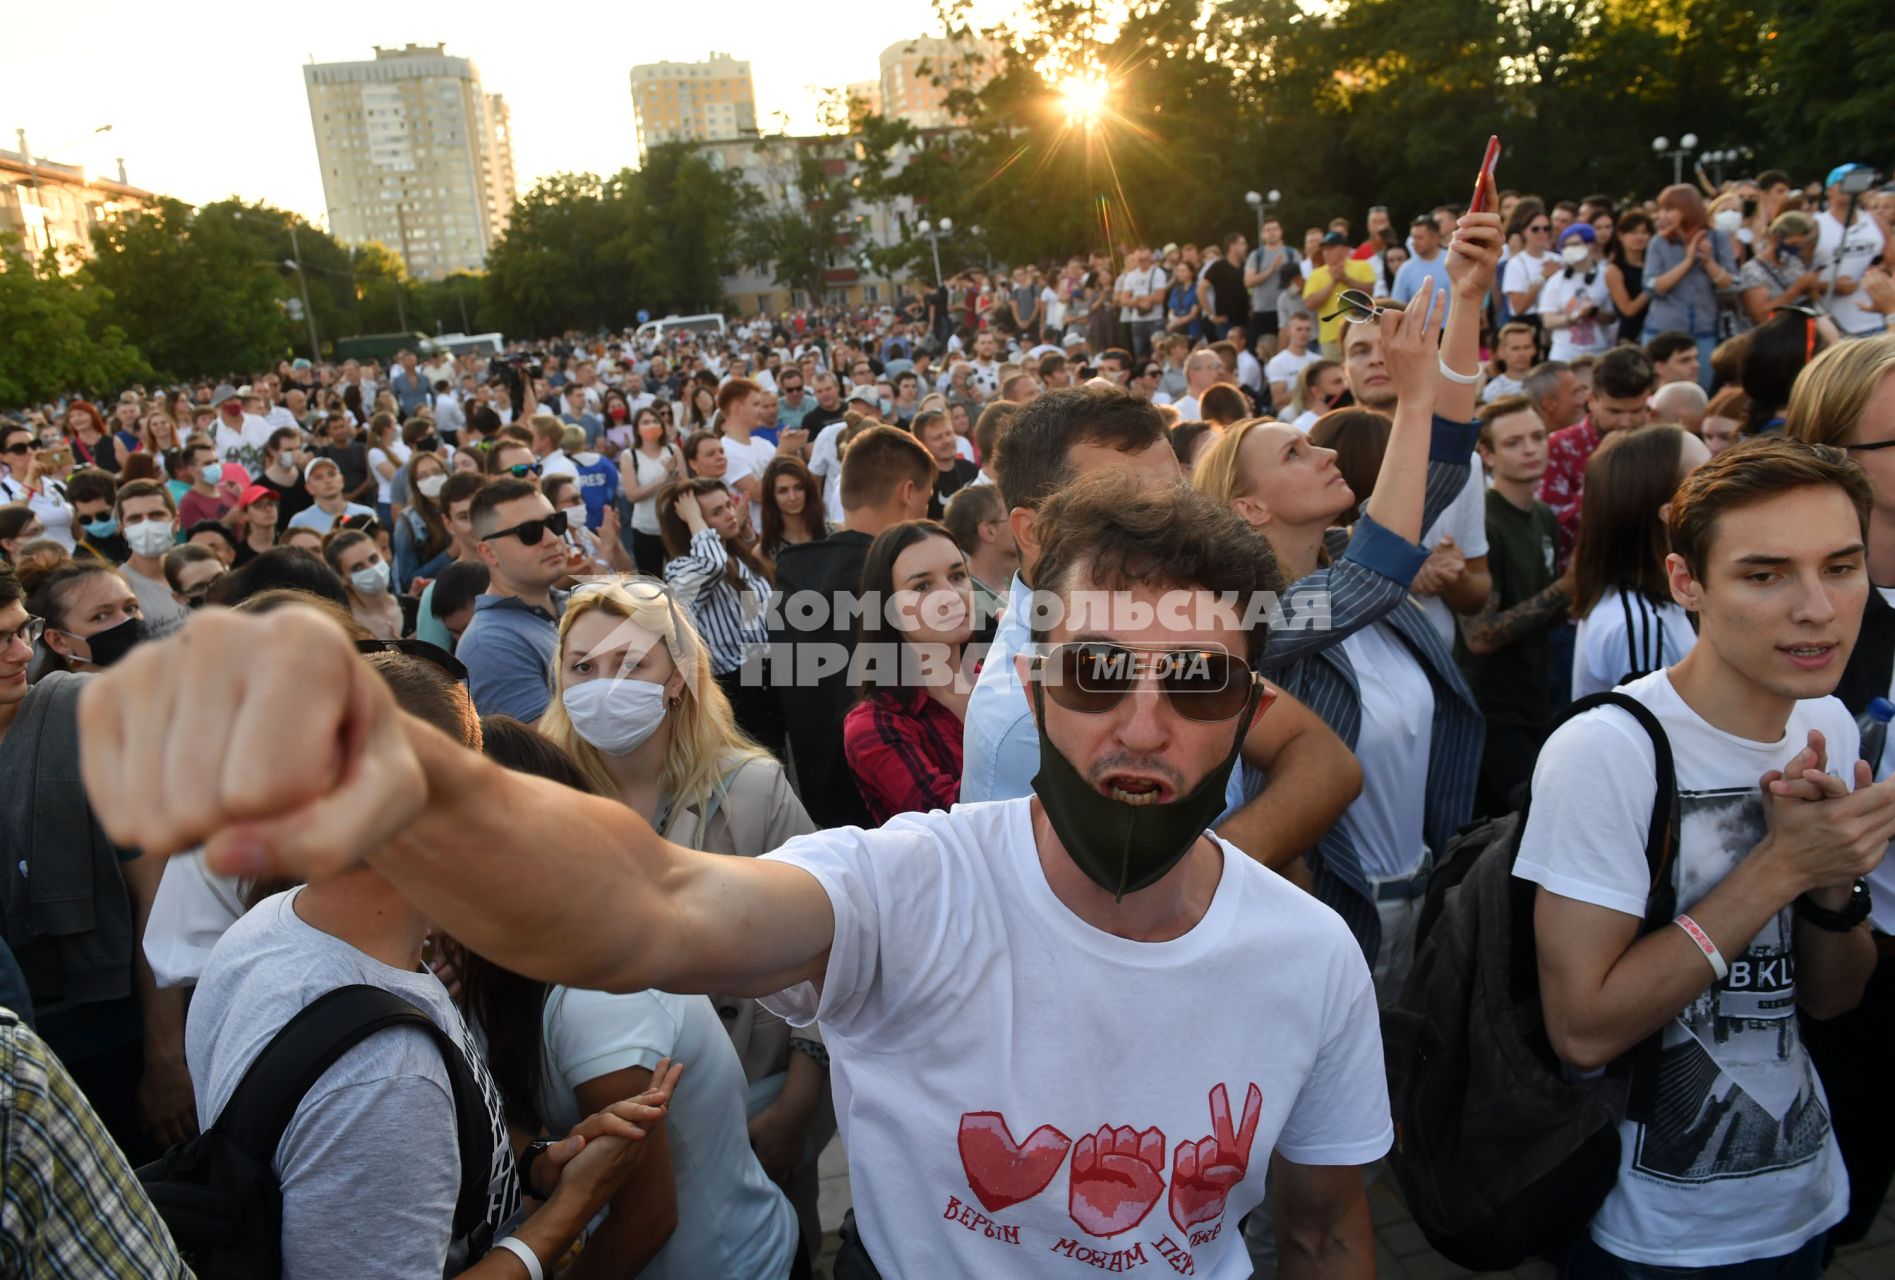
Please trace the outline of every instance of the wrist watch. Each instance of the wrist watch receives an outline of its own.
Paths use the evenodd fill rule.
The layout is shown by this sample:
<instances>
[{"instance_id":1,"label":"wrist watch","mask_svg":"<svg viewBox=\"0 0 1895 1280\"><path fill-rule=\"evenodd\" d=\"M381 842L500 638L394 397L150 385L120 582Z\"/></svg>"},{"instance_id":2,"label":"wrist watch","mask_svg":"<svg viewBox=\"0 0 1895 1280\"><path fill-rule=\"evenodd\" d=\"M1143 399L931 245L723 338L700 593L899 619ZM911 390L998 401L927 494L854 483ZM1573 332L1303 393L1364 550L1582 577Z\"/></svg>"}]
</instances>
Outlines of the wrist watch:
<instances>
[{"instance_id":1,"label":"wrist watch","mask_svg":"<svg viewBox=\"0 0 1895 1280\"><path fill-rule=\"evenodd\" d=\"M527 1144L516 1162L519 1183L525 1194L538 1198L543 1198L532 1180L532 1171L537 1161L552 1144L547 1140L542 1139Z\"/></svg>"},{"instance_id":2,"label":"wrist watch","mask_svg":"<svg viewBox=\"0 0 1895 1280\"><path fill-rule=\"evenodd\" d=\"M1827 909L1819 905L1806 893L1796 898L1794 906L1797 917L1823 930L1840 933L1850 932L1866 919L1872 908L1871 894L1865 882L1859 879L1853 885L1848 903L1840 911Z\"/></svg>"}]
</instances>

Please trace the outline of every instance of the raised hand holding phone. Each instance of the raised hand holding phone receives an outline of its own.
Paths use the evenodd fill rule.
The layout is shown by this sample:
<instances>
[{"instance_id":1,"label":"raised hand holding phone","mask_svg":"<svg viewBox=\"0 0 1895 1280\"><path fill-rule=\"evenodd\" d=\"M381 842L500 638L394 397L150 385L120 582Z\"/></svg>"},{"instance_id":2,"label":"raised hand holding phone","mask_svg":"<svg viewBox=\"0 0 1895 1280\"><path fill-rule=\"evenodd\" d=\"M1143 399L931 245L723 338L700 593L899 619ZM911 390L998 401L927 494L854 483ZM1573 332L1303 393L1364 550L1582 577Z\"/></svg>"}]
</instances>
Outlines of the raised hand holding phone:
<instances>
[{"instance_id":1,"label":"raised hand holding phone","mask_svg":"<svg viewBox=\"0 0 1895 1280\"><path fill-rule=\"evenodd\" d=\"M1491 135L1481 165L1477 173L1475 192L1469 204L1469 213L1491 212L1497 208L1497 195L1494 184L1494 175L1502 148L1498 135Z\"/></svg>"}]
</instances>

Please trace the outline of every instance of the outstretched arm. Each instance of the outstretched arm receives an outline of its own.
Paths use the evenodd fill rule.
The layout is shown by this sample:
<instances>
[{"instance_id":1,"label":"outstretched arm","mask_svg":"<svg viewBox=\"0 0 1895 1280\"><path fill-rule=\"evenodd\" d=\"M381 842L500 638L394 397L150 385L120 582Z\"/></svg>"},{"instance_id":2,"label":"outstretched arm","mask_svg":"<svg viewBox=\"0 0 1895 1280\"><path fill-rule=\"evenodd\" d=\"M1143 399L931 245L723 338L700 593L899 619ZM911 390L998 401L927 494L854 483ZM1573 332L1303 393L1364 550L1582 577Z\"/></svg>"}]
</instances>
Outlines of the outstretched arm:
<instances>
[{"instance_id":1,"label":"outstretched arm","mask_svg":"<svg viewBox=\"0 0 1895 1280\"><path fill-rule=\"evenodd\" d=\"M397 707L389 688L329 618L290 607L264 616L200 613L173 638L143 646L87 685L80 704L82 760L87 789L108 835L162 857L205 843L210 865L222 874L321 877L366 864L383 873L444 931L498 963L538 979L590 988L760 995L821 977L835 926L827 895L811 875L781 863L697 853L668 843L623 805L498 767Z\"/></svg>"}]
</instances>

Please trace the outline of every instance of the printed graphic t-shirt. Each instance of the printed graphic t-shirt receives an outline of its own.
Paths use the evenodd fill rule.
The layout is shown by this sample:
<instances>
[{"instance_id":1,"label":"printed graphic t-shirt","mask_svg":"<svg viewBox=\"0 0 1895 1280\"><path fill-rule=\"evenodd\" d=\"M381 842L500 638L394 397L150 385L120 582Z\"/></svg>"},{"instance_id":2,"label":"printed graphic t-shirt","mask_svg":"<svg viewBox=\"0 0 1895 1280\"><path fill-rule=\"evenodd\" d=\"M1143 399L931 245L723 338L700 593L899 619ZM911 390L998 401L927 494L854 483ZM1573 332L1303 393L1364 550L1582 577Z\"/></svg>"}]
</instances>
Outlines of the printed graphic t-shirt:
<instances>
[{"instance_id":1,"label":"printed graphic t-shirt","mask_svg":"<svg viewBox=\"0 0 1895 1280\"><path fill-rule=\"evenodd\" d=\"M1359 948L1335 913L1220 840L1223 872L1205 916L1178 939L1140 943L1094 930L1062 905L1044 878L1025 798L898 817L876 832L842 828L800 837L767 857L804 868L825 887L836 918L826 976L763 1001L798 1026L821 1019L840 1127L855 1176L857 1226L883 1275L924 1278L1075 1276L1168 1262L1177 1273L1240 1280L1252 1271L1237 1222L1261 1201L1271 1150L1302 1164L1364 1164L1382 1156L1392 1138L1374 993Z\"/></svg>"},{"instance_id":2,"label":"printed graphic t-shirt","mask_svg":"<svg viewBox=\"0 0 1895 1280\"><path fill-rule=\"evenodd\" d=\"M1848 1184L1823 1091L1797 1030L1792 909L1786 904L1739 956L1727 956L1730 972L1682 1011L1664 1030L1654 1121L1621 1124L1621 1176L1590 1226L1594 1241L1616 1257L1654 1266L1709 1267L1788 1254L1841 1219L1848 1208ZM1563 896L1642 918L1650 879L1643 849L1656 789L1654 752L1649 738L1625 712L1605 707L1572 720L1549 739L1535 769L1532 804L1515 874ZM1678 910L1685 913L1728 874L1766 834L1758 778L1787 764L1817 728L1825 734L1831 771L1846 779L1858 748L1857 728L1841 702L1832 697L1797 702L1782 740L1763 744L1717 730L1688 708L1662 670L1623 686L1623 691L1648 706L1666 730L1677 767L1682 831L1675 868Z\"/></svg>"}]
</instances>

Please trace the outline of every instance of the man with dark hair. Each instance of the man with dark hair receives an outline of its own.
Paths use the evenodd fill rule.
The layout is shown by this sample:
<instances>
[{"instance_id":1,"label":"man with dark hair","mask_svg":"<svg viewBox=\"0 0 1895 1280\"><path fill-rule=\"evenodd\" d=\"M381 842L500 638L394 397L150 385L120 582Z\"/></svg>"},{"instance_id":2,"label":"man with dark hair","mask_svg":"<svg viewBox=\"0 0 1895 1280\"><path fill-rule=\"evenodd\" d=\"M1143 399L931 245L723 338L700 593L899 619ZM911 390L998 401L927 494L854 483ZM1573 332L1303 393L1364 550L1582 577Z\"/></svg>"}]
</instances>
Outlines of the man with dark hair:
<instances>
[{"instance_id":1,"label":"man with dark hair","mask_svg":"<svg viewBox=\"0 0 1895 1280\"><path fill-rule=\"evenodd\" d=\"M1541 482L1539 498L1554 510L1560 529L1559 567L1563 572L1577 539L1587 464L1608 433L1639 428L1650 421L1648 401L1658 382L1651 361L1636 347L1618 347L1607 353L1595 367L1589 415L1578 423L1553 431L1549 437L1547 470Z\"/></svg>"},{"instance_id":2,"label":"man with dark hair","mask_svg":"<svg viewBox=\"0 0 1895 1280\"><path fill-rule=\"evenodd\" d=\"M1005 615L984 663L964 716L962 802L1015 798L1028 794L1041 760L1023 676L1013 659L1028 650L1036 590L1050 587L1039 580L1039 508L1077 480L1100 471L1122 471L1148 487L1164 488L1181 483L1181 473L1158 410L1127 391L1087 386L1048 394L1019 412L997 450L998 485L1018 551L1020 567L1010 583ZM1259 794L1230 817L1242 823L1246 851L1272 865L1312 846L1356 796L1361 776L1343 743L1303 705L1278 692L1277 710L1243 739L1243 759L1270 778ZM1254 821L1262 813L1271 814L1271 831L1261 834Z\"/></svg>"},{"instance_id":3,"label":"man with dark hair","mask_svg":"<svg viewBox=\"0 0 1895 1280\"><path fill-rule=\"evenodd\" d=\"M474 617L462 635L456 652L468 671L468 687L480 715L508 714L531 725L539 719L550 700L552 665L557 642L557 625L568 595L554 586L569 573L564 513L555 513L537 484L528 479L503 477L489 481L471 500L469 517L477 555L490 571L489 590L477 598Z\"/></svg>"},{"instance_id":4,"label":"man with dark hair","mask_svg":"<svg viewBox=\"0 0 1895 1280\"><path fill-rule=\"evenodd\" d=\"M1099 354L1099 376L1122 387L1127 381L1134 360L1131 353L1119 347L1111 347Z\"/></svg>"},{"instance_id":5,"label":"man with dark hair","mask_svg":"<svg viewBox=\"0 0 1895 1280\"><path fill-rule=\"evenodd\" d=\"M1041 357L1038 364L1038 378L1046 390L1057 389L1071 385L1071 373L1066 355L1058 352L1049 352Z\"/></svg>"},{"instance_id":6,"label":"man with dark hair","mask_svg":"<svg viewBox=\"0 0 1895 1280\"><path fill-rule=\"evenodd\" d=\"M997 487L991 484L974 484L957 491L946 504L942 520L967 560L982 618L994 618L1004 610L1007 597L1002 589L1011 582L1019 564L1019 553Z\"/></svg>"},{"instance_id":7,"label":"man with dark hair","mask_svg":"<svg viewBox=\"0 0 1895 1280\"><path fill-rule=\"evenodd\" d=\"M993 467L999 440L1023 406L1005 401L996 401L983 408L975 422L972 434L974 445L980 461L980 470L974 484L994 484Z\"/></svg>"},{"instance_id":8,"label":"man with dark hair","mask_svg":"<svg viewBox=\"0 0 1895 1280\"><path fill-rule=\"evenodd\" d=\"M118 487L113 514L132 552L120 571L137 595L143 620L145 638L158 639L180 628L190 615L190 610L175 599L163 568L163 555L177 545L178 509L167 487L159 481L135 480Z\"/></svg>"},{"instance_id":9,"label":"man with dark hair","mask_svg":"<svg viewBox=\"0 0 1895 1280\"><path fill-rule=\"evenodd\" d=\"M298 430L283 428L272 432L264 448L263 466L253 482L273 491L277 500L277 532L282 532L293 518L312 504L313 500L304 484L300 453L303 443L303 434Z\"/></svg>"},{"instance_id":10,"label":"man with dark hair","mask_svg":"<svg viewBox=\"0 0 1895 1280\"><path fill-rule=\"evenodd\" d=\"M1740 443L1691 473L1670 505L1668 575L1672 597L1698 617L1698 639L1683 661L1620 687L1659 722L1675 769L1677 835L1658 887L1660 922L1645 930L1654 890L1645 853L1658 785L1655 743L1625 709L1602 706L1567 722L1547 740L1536 773L1514 873L1537 887L1534 919L1545 1030L1559 1059L1576 1072L1600 1072L1657 1033L1653 1107L1620 1123L1619 1174L1571 1263L1574 1275L1748 1274L1811 1278L1821 1275L1826 1233L1848 1210L1849 1183L1832 1126L1826 1092L1804 1046L1797 1012L1818 1023L1854 1008L1877 959L1863 878L1882 860L1895 829L1895 782L1872 783L1849 712L1832 694L1855 642L1869 588L1864 547L1872 495L1865 473L1840 450L1774 438Z\"/></svg>"},{"instance_id":11,"label":"man with dark hair","mask_svg":"<svg viewBox=\"0 0 1895 1280\"><path fill-rule=\"evenodd\" d=\"M449 564L430 585L429 615L446 634L448 643L440 647L452 652L472 619L478 597L487 591L490 584L490 572L485 565L476 560L458 560Z\"/></svg>"},{"instance_id":12,"label":"man with dark hair","mask_svg":"<svg viewBox=\"0 0 1895 1280\"><path fill-rule=\"evenodd\" d=\"M868 823L868 816L843 753L842 721L855 697L847 669L856 634L856 605L868 548L885 528L926 516L938 470L928 450L905 430L876 424L861 431L843 447L837 483L843 508L842 526L823 540L784 546L776 561L777 604L771 610L770 681L778 693L804 807L822 827Z\"/></svg>"},{"instance_id":13,"label":"man with dark hair","mask_svg":"<svg viewBox=\"0 0 1895 1280\"><path fill-rule=\"evenodd\" d=\"M759 859L704 854L663 841L621 803L501 769L412 718L403 718L334 627L296 611L205 617L192 646L157 645L108 673L86 708L87 771L112 830L136 828L164 853L204 840L220 870L229 851L313 878L366 861L426 917L495 963L551 981L614 990L754 992L795 1025L822 1024L855 1177L854 1229L838 1271L1020 1278L1045 1274L1048 1253L1113 1271L1165 1260L1180 1273L1227 1275L1248 1271L1237 1223L1261 1202L1267 1174L1289 1266L1314 1276L1369 1275L1375 1250L1362 1173L1392 1142L1373 988L1356 943L1337 916L1208 831L1245 735L1277 712L1254 668L1268 614L1249 607L1278 577L1269 543L1228 508L1184 487L1097 476L1044 504L1051 616L1017 665L1030 681L1042 762L1033 798L902 816L883 830L819 830ZM135 799L120 721L165 727L131 754L175 750L179 689L234 731L201 762L217 778L239 769L243 788ZM268 709L304 685L311 691L292 735ZM1163 1031L1163 1061L1124 1050ZM253 814L266 817L233 843L232 824Z\"/></svg>"},{"instance_id":14,"label":"man with dark hair","mask_svg":"<svg viewBox=\"0 0 1895 1280\"><path fill-rule=\"evenodd\" d=\"M449 533L453 563L480 566L479 594L487 589L489 577L475 545L471 516L473 499L488 482L488 477L476 473L456 472L448 478L436 500ZM467 598L467 617L460 617L452 610L443 608L437 613L433 604L438 578L422 589L417 611L415 637L452 652L472 615L473 596ZM449 626L444 622L451 614L457 618L459 625Z\"/></svg>"},{"instance_id":15,"label":"man with dark hair","mask_svg":"<svg viewBox=\"0 0 1895 1280\"><path fill-rule=\"evenodd\" d=\"M1699 380L1701 357L1696 339L1690 334L1674 330L1668 330L1648 336L1644 345L1644 353L1655 370L1657 386L1686 381L1695 383Z\"/></svg>"},{"instance_id":16,"label":"man with dark hair","mask_svg":"<svg viewBox=\"0 0 1895 1280\"><path fill-rule=\"evenodd\" d=\"M1249 251L1247 239L1240 231L1225 236L1223 243L1223 255L1210 263L1202 273L1201 284L1210 287L1204 310L1209 319L1210 337L1214 340L1223 340L1232 327L1246 325L1250 315L1250 298L1244 283L1244 264Z\"/></svg>"},{"instance_id":17,"label":"man with dark hair","mask_svg":"<svg viewBox=\"0 0 1895 1280\"><path fill-rule=\"evenodd\" d=\"M76 470L65 483L66 501L71 506L76 558L94 558L113 564L123 564L131 554L114 513L118 483L111 474L97 468L86 467Z\"/></svg>"}]
</instances>

